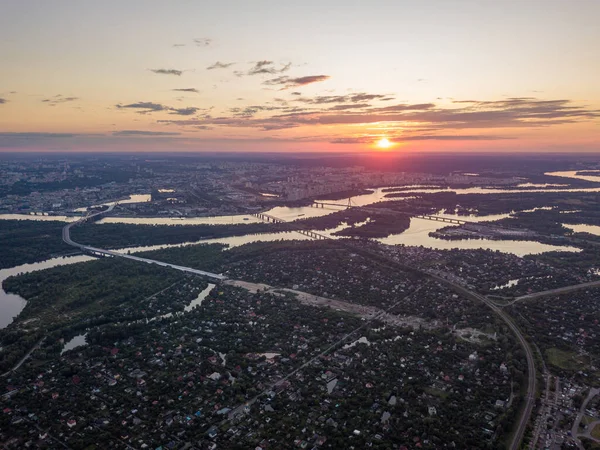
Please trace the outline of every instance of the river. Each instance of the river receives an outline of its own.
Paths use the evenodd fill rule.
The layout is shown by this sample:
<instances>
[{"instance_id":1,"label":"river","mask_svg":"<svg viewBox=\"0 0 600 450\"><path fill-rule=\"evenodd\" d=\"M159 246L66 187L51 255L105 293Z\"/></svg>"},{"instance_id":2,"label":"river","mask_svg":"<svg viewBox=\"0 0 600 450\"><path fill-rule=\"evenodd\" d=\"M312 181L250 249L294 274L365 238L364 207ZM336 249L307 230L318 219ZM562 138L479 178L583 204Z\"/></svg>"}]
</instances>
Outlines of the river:
<instances>
[{"instance_id":1,"label":"river","mask_svg":"<svg viewBox=\"0 0 600 450\"><path fill-rule=\"evenodd\" d=\"M73 264L81 262L90 261L96 258L82 255L76 256L55 258L40 262L31 264L25 264L7 269L0 270L0 287L6 279L11 276L42 270L62 265ZM23 298L17 295L6 293L3 287L0 290L0 328L3 328L12 322L13 318L19 314L25 306L26 302Z\"/></svg>"},{"instance_id":2,"label":"river","mask_svg":"<svg viewBox=\"0 0 600 450\"><path fill-rule=\"evenodd\" d=\"M99 220L97 224L111 223L166 225L199 225L203 224L214 225L251 223L261 222L259 219L249 214L240 214L227 216L174 218L168 217L110 217ZM415 185L411 186L400 186L401 192L414 194L427 193L454 192L458 194L490 194L513 193L576 192L600 192L600 187L588 188L570 188L560 189L554 188L524 189L489 188L475 187L458 189ZM319 217L330 214L338 210L335 206L316 208L311 206L297 207L277 206L264 213L287 221L291 221L304 218ZM372 193L336 200L322 200L323 202L339 205L344 208L350 201L353 206L366 206L377 202L393 200L400 201L404 198L385 198L388 193L383 191L394 187L373 188ZM35 216L23 214L1 214L0 219L52 220L69 221L78 220L76 218L61 216ZM568 172L551 172L544 174L551 176L577 178L600 182L600 177L592 177L575 175L575 171ZM119 203L132 203L136 201L147 201L148 196L138 195L133 195L128 199ZM106 202L105 205L115 202Z\"/></svg>"},{"instance_id":3,"label":"river","mask_svg":"<svg viewBox=\"0 0 600 450\"><path fill-rule=\"evenodd\" d=\"M383 244L421 246L436 249L484 249L497 250L521 256L559 250L574 252L580 250L573 247L548 245L533 241L491 240L471 240L449 241L430 237L429 233L449 224L413 218L409 228L405 232L378 239ZM170 247L207 243L223 243L231 248L252 242L260 241L264 242L295 239L304 240L311 239L306 236L295 232L281 232L279 233L266 233L205 240L169 245L157 245L122 249L117 251L132 253ZM175 219L167 218L133 218L115 217L103 219L97 223L161 224L192 225L203 224L224 224L258 222L256 217L249 215ZM92 260L91 257L81 255L72 257L56 258L33 264L26 264L12 268L0 270L0 285L10 276L58 266ZM275 207L265 213L289 221L309 217L320 217L340 210L334 207L317 208L307 207ZM0 293L0 328L6 327L22 310L26 303L24 299L14 294L8 294L1 288ZM475 193L492 194L523 191L516 189L500 189L478 188L452 189L432 188L428 186L412 186L410 190L402 191L415 193L455 191L459 194ZM384 188L376 188L371 193L352 197L352 205L363 206L386 200ZM0 219L47 220L72 221L78 218L59 216L6 214L0 215ZM458 216L450 214L439 214L446 217L472 221L484 221L497 220L510 216L506 214L486 216ZM575 171L545 173L546 175L584 179L591 181L600 181L600 177L576 175ZM534 189L525 192L600 192L600 188L585 188L583 189ZM148 195L133 195L119 203L130 203L150 200ZM600 227L568 225L576 231L585 231L597 234ZM348 224L343 224L333 229L317 232L331 236L335 232L346 228ZM324 202L347 206L349 198L337 200L323 200Z\"/></svg>"}]
</instances>

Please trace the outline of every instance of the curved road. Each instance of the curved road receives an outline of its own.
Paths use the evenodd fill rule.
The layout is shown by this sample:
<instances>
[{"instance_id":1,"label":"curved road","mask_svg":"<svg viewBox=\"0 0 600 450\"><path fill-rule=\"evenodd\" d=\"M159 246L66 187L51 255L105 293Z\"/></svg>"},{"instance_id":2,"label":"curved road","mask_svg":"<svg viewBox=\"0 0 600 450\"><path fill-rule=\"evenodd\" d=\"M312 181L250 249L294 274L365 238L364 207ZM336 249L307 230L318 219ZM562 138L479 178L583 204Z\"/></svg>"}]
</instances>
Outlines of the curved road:
<instances>
[{"instance_id":1,"label":"curved road","mask_svg":"<svg viewBox=\"0 0 600 450\"><path fill-rule=\"evenodd\" d=\"M511 450L516 450L520 449L527 425L529 423L535 402L536 385L537 385L535 361L534 362L533 353L529 344L517 326L509 315L493 302L485 297L461 285L446 279L434 273L414 267L404 265L401 262L372 250L350 244L341 243L357 252L375 259L385 261L403 270L427 276L445 284L468 297L482 302L495 312L509 327L519 342L525 352L527 361L528 371L528 384L524 407L511 443L508 447ZM303 226L299 224L294 224L297 229L304 230Z\"/></svg>"},{"instance_id":2,"label":"curved road","mask_svg":"<svg viewBox=\"0 0 600 450\"><path fill-rule=\"evenodd\" d=\"M451 281L434 274L428 273L429 276L452 287L466 296L483 302L499 316L500 316L509 327L525 351L526 355L528 370L528 381L527 394L525 398L525 406L521 415L518 426L511 443L508 448L511 450L518 450L520 446L535 403L535 394L537 385L536 370L535 364L531 347L517 326L509 315L499 307L483 296Z\"/></svg>"},{"instance_id":3,"label":"curved road","mask_svg":"<svg viewBox=\"0 0 600 450\"><path fill-rule=\"evenodd\" d=\"M521 301L533 299L548 296L561 294L583 289L590 288L600 287L600 281L592 281L579 284L553 289L525 295L516 298L505 305L508 306Z\"/></svg>"},{"instance_id":4,"label":"curved road","mask_svg":"<svg viewBox=\"0 0 600 450\"><path fill-rule=\"evenodd\" d=\"M228 278L220 274L213 273L191 268L140 257L131 255L89 246L77 243L70 238L70 228L75 225L83 223L92 218L106 213L112 211L115 205L111 205L107 209L87 216L75 222L70 223L64 226L62 230L62 239L67 244L76 247L85 252L97 255L113 256L150 264L156 264L163 267L167 267L184 272L205 277L215 281L222 281Z\"/></svg>"}]
</instances>

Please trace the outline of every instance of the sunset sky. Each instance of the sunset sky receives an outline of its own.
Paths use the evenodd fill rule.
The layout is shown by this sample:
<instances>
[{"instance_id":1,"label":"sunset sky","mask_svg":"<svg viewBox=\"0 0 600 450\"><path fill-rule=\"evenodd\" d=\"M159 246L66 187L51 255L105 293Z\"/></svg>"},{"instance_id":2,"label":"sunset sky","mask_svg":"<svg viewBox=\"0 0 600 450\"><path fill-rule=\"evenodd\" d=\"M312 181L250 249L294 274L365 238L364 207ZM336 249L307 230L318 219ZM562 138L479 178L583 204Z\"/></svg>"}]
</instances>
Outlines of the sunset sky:
<instances>
[{"instance_id":1,"label":"sunset sky","mask_svg":"<svg viewBox=\"0 0 600 450\"><path fill-rule=\"evenodd\" d=\"M344 0L264 1L50 0L2 0L0 8L0 151L384 151L375 144L384 137L393 143L387 151L600 151L600 1L594 0L413 0L358 1Z\"/></svg>"}]
</instances>

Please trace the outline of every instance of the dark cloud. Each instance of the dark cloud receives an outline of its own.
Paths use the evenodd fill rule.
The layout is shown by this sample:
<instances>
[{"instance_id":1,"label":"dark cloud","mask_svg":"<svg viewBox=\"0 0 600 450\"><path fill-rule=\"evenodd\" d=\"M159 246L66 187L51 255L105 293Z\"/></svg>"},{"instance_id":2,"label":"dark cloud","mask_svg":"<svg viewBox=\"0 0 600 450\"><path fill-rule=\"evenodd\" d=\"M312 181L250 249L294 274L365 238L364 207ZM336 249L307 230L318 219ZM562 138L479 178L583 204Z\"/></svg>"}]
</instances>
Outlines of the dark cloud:
<instances>
[{"instance_id":1,"label":"dark cloud","mask_svg":"<svg viewBox=\"0 0 600 450\"><path fill-rule=\"evenodd\" d=\"M150 69L153 73L165 75L168 75L181 76L183 72L182 70L172 69Z\"/></svg>"},{"instance_id":2,"label":"dark cloud","mask_svg":"<svg viewBox=\"0 0 600 450\"><path fill-rule=\"evenodd\" d=\"M0 138L20 138L24 139L41 138L69 138L81 136L90 136L85 134L69 133L59 133L37 132L0 132Z\"/></svg>"},{"instance_id":3,"label":"dark cloud","mask_svg":"<svg viewBox=\"0 0 600 450\"><path fill-rule=\"evenodd\" d=\"M386 95L378 94L357 93L357 94L340 95L322 96L318 96L310 98L303 97L293 100L296 101L311 104L347 103L357 103L375 100L381 100L385 101L394 99ZM300 93L296 94L300 96Z\"/></svg>"},{"instance_id":4,"label":"dark cloud","mask_svg":"<svg viewBox=\"0 0 600 450\"><path fill-rule=\"evenodd\" d=\"M389 95L375 94L359 93L350 96L350 101L353 102L359 102L377 100L384 99L388 100L393 99L388 96Z\"/></svg>"},{"instance_id":5,"label":"dark cloud","mask_svg":"<svg viewBox=\"0 0 600 450\"><path fill-rule=\"evenodd\" d=\"M600 111L582 107L570 106L570 102L566 100L554 100L546 101L527 99L510 99L499 101L485 102L479 101L460 108L440 108L431 103L417 104L401 104L388 107L371 109L358 113L338 114L324 112L308 115L304 114L294 117L284 117L286 121L293 120L306 125L323 124L351 124L385 122L425 123L440 129L446 128L451 129L518 127L548 126L571 122L594 119L600 117ZM277 120L277 116L272 119Z\"/></svg>"},{"instance_id":6,"label":"dark cloud","mask_svg":"<svg viewBox=\"0 0 600 450\"><path fill-rule=\"evenodd\" d=\"M272 66L274 61L270 61L265 60L256 62L254 66L249 70L248 74L251 75L266 73L270 73L270 74L274 73L274 69Z\"/></svg>"},{"instance_id":7,"label":"dark cloud","mask_svg":"<svg viewBox=\"0 0 600 450\"><path fill-rule=\"evenodd\" d=\"M58 104L72 102L80 99L77 97L65 97L60 94L55 96L54 97L41 100L43 103L47 103L50 106L55 106Z\"/></svg>"},{"instance_id":8,"label":"dark cloud","mask_svg":"<svg viewBox=\"0 0 600 450\"><path fill-rule=\"evenodd\" d=\"M271 86L283 85L282 90L288 89L294 87L303 86L314 83L319 82L325 81L331 77L327 75L313 75L309 76L299 77L293 78L285 76L281 76L276 78L264 81L263 84Z\"/></svg>"},{"instance_id":9,"label":"dark cloud","mask_svg":"<svg viewBox=\"0 0 600 450\"><path fill-rule=\"evenodd\" d=\"M224 69L229 67L235 64L234 62L230 63L223 63L219 61L216 62L205 69L209 70L220 69Z\"/></svg>"},{"instance_id":10,"label":"dark cloud","mask_svg":"<svg viewBox=\"0 0 600 450\"><path fill-rule=\"evenodd\" d=\"M298 96L303 95L300 93L302 92L294 91L289 94L292 95Z\"/></svg>"},{"instance_id":11,"label":"dark cloud","mask_svg":"<svg viewBox=\"0 0 600 450\"><path fill-rule=\"evenodd\" d=\"M185 126L192 126L202 124L200 123L204 122L199 119L195 119L175 120L168 120L160 119L162 120L157 120L157 123L168 125Z\"/></svg>"},{"instance_id":12,"label":"dark cloud","mask_svg":"<svg viewBox=\"0 0 600 450\"><path fill-rule=\"evenodd\" d=\"M254 105L243 108L236 107L230 109L230 112L239 117L252 117L257 113L263 111L267 111L284 110L287 108L283 106Z\"/></svg>"},{"instance_id":13,"label":"dark cloud","mask_svg":"<svg viewBox=\"0 0 600 450\"><path fill-rule=\"evenodd\" d=\"M183 47L186 45L184 44L173 44L172 47Z\"/></svg>"},{"instance_id":14,"label":"dark cloud","mask_svg":"<svg viewBox=\"0 0 600 450\"><path fill-rule=\"evenodd\" d=\"M0 98L0 104L4 104L8 102L9 101L3 98Z\"/></svg>"},{"instance_id":15,"label":"dark cloud","mask_svg":"<svg viewBox=\"0 0 600 450\"><path fill-rule=\"evenodd\" d=\"M277 124L266 124L261 127L265 131L271 131L285 129L294 128L299 126L299 125L291 123L281 123Z\"/></svg>"},{"instance_id":16,"label":"dark cloud","mask_svg":"<svg viewBox=\"0 0 600 450\"><path fill-rule=\"evenodd\" d=\"M542 100L526 98L512 98L496 101L470 101L454 107L443 107L430 103L409 104L405 103L381 107L373 107L367 102L353 102L365 98L380 99L379 94L353 94L348 96L334 96L316 97L308 102L308 108L291 107L284 104L275 106L267 104L233 108L229 110L229 115L213 117L207 114L192 120L184 121L164 121L163 123L184 126L204 126L250 128L268 131L318 125L353 125L379 123L393 129L397 124L402 130L402 135L389 137L404 141L417 140L489 140L502 138L491 134L473 135L466 132L455 134L444 130L465 130L544 127L568 123L588 121L600 118L600 111L581 106L577 106L566 100ZM289 83L290 77L279 77L284 79L277 82ZM322 109L322 105L327 105L328 109Z\"/></svg>"},{"instance_id":17,"label":"dark cloud","mask_svg":"<svg viewBox=\"0 0 600 450\"><path fill-rule=\"evenodd\" d=\"M212 39L208 38L197 38L192 41L196 44L196 46L202 47L206 47L211 45L212 43Z\"/></svg>"},{"instance_id":18,"label":"dark cloud","mask_svg":"<svg viewBox=\"0 0 600 450\"><path fill-rule=\"evenodd\" d=\"M182 134L177 132L163 132L155 131L133 130L123 130L119 131L113 132L113 136L122 136L120 137L127 136L176 136Z\"/></svg>"},{"instance_id":19,"label":"dark cloud","mask_svg":"<svg viewBox=\"0 0 600 450\"><path fill-rule=\"evenodd\" d=\"M341 104L330 107L328 110L333 111L347 110L354 109L362 109L371 107L371 105L367 103L354 103L352 104Z\"/></svg>"},{"instance_id":20,"label":"dark cloud","mask_svg":"<svg viewBox=\"0 0 600 450\"><path fill-rule=\"evenodd\" d=\"M290 69L291 63L286 64L279 68L275 66L273 61L263 60L255 63L253 67L248 71L248 75L271 74L271 75L285 72Z\"/></svg>"},{"instance_id":21,"label":"dark cloud","mask_svg":"<svg viewBox=\"0 0 600 450\"><path fill-rule=\"evenodd\" d=\"M169 114L172 114L186 116L193 115L201 108L193 107L188 107L184 108L169 108Z\"/></svg>"},{"instance_id":22,"label":"dark cloud","mask_svg":"<svg viewBox=\"0 0 600 450\"><path fill-rule=\"evenodd\" d=\"M138 113L143 114L162 111L168 111L169 114L186 116L193 115L201 109L197 107L174 108L161 104L150 102L136 102L138 103L126 104L127 105L118 104L115 106L119 109L130 109L137 110Z\"/></svg>"},{"instance_id":23,"label":"dark cloud","mask_svg":"<svg viewBox=\"0 0 600 450\"><path fill-rule=\"evenodd\" d=\"M119 109L131 109L138 110L137 113L144 114L153 112L169 110L170 108L164 105L156 103L150 102L138 102L136 103L128 104L124 105L120 104L114 105Z\"/></svg>"},{"instance_id":24,"label":"dark cloud","mask_svg":"<svg viewBox=\"0 0 600 450\"><path fill-rule=\"evenodd\" d=\"M177 120L158 120L157 123L168 125L185 126L197 126L204 125L211 117L208 115L206 115L201 118L196 118Z\"/></svg>"},{"instance_id":25,"label":"dark cloud","mask_svg":"<svg viewBox=\"0 0 600 450\"><path fill-rule=\"evenodd\" d=\"M410 111L419 111L433 109L436 105L432 103L422 103L420 104L400 104L372 109L370 112L375 113L388 113Z\"/></svg>"},{"instance_id":26,"label":"dark cloud","mask_svg":"<svg viewBox=\"0 0 600 450\"><path fill-rule=\"evenodd\" d=\"M301 97L293 101L295 101L310 104L317 104L342 103L349 101L349 96L316 96L318 97L311 98Z\"/></svg>"},{"instance_id":27,"label":"dark cloud","mask_svg":"<svg viewBox=\"0 0 600 450\"><path fill-rule=\"evenodd\" d=\"M177 89L172 89L172 91L181 92L188 92L195 93L199 94L200 92L195 88L179 88Z\"/></svg>"}]
</instances>

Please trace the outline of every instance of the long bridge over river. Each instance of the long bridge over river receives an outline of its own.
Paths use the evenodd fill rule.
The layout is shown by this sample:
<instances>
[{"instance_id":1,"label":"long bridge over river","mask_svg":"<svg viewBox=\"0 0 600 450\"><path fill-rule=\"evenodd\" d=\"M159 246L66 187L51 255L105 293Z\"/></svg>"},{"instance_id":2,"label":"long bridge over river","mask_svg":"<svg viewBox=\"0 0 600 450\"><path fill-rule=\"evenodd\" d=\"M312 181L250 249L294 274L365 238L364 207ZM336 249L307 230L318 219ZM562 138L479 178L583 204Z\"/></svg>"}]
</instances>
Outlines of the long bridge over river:
<instances>
[{"instance_id":1,"label":"long bridge over river","mask_svg":"<svg viewBox=\"0 0 600 450\"><path fill-rule=\"evenodd\" d=\"M330 237L314 232L314 231L296 227L293 231L297 232L317 240L330 239ZM255 213L252 215L263 221L269 223L289 223L282 219L263 213Z\"/></svg>"},{"instance_id":2,"label":"long bridge over river","mask_svg":"<svg viewBox=\"0 0 600 450\"><path fill-rule=\"evenodd\" d=\"M90 214L75 222L67 224L62 230L62 238L65 243L79 249L83 252L95 256L101 256L118 257L130 260L167 267L184 272L204 277L212 281L222 281L228 278L223 275L209 272L164 262L113 251L90 246L78 243L72 240L70 236L70 229L74 226L79 225L91 220L96 217L111 211L117 205L112 205L105 210Z\"/></svg>"},{"instance_id":3,"label":"long bridge over river","mask_svg":"<svg viewBox=\"0 0 600 450\"><path fill-rule=\"evenodd\" d=\"M349 201L347 205L335 203L315 201L311 205L311 207L318 208L323 208L326 206L339 208L340 210L345 209L350 209L359 208L363 211L382 214L381 213L387 214L402 215L416 218L441 222L459 225L467 224L472 222L464 220L433 215L417 214L384 208L372 208L352 205Z\"/></svg>"}]
</instances>

